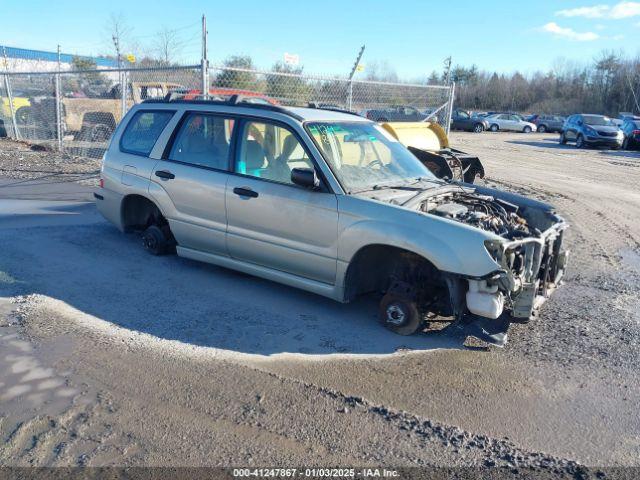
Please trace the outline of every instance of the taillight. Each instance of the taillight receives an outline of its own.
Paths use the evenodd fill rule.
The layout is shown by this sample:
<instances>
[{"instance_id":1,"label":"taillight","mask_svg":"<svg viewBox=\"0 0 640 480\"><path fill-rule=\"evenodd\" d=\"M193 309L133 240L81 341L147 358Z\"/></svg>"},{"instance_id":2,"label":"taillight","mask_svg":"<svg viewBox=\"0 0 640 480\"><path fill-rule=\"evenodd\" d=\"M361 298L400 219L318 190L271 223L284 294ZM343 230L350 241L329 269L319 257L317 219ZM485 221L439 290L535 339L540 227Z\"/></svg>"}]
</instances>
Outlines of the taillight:
<instances>
[{"instance_id":1,"label":"taillight","mask_svg":"<svg viewBox=\"0 0 640 480\"><path fill-rule=\"evenodd\" d=\"M635 137L636 136L640 135L640 130L633 130L632 133Z\"/></svg>"},{"instance_id":2,"label":"taillight","mask_svg":"<svg viewBox=\"0 0 640 480\"><path fill-rule=\"evenodd\" d=\"M104 180L105 179L101 178L99 180L99 188L104 188Z\"/></svg>"}]
</instances>

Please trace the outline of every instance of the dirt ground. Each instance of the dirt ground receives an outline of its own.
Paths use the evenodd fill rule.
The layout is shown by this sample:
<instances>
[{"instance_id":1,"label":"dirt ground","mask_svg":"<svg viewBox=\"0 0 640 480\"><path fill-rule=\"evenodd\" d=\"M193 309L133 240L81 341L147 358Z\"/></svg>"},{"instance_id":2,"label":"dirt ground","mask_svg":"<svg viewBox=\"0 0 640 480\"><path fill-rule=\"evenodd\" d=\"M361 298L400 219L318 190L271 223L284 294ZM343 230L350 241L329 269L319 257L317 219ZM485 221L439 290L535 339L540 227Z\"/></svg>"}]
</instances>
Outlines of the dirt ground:
<instances>
[{"instance_id":1,"label":"dirt ground","mask_svg":"<svg viewBox=\"0 0 640 480\"><path fill-rule=\"evenodd\" d=\"M138 237L120 234L97 214L89 193L98 165L0 141L0 351L4 367L0 373L0 465L73 466L77 465L266 466L308 465L506 467L505 475L531 468L542 476L581 475L582 467L640 466L640 321L638 293L640 282L640 153L558 146L556 134L452 133L452 145L481 157L487 173L486 183L551 202L571 225L567 238L572 262L566 280L532 323L511 325L506 348L465 348L458 339L430 335L394 336L376 323L376 299L368 297L346 305L235 272L174 257L151 258L142 251Z\"/></svg>"}]
</instances>

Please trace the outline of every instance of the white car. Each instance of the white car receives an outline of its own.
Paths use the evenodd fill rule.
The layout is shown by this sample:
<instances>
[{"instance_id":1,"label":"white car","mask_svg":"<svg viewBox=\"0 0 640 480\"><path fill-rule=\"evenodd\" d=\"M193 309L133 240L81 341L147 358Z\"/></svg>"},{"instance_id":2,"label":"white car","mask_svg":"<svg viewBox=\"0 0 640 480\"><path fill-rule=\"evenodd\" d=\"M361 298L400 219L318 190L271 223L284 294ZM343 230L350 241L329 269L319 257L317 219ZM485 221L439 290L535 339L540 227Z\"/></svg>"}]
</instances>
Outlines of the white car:
<instances>
[{"instance_id":1,"label":"white car","mask_svg":"<svg viewBox=\"0 0 640 480\"><path fill-rule=\"evenodd\" d=\"M514 131L528 133L534 132L537 130L537 126L533 123L526 121L519 116L514 114L508 114L505 113L501 114L496 114L486 117L485 119L489 124L489 131L496 132L500 130L509 131Z\"/></svg>"}]
</instances>

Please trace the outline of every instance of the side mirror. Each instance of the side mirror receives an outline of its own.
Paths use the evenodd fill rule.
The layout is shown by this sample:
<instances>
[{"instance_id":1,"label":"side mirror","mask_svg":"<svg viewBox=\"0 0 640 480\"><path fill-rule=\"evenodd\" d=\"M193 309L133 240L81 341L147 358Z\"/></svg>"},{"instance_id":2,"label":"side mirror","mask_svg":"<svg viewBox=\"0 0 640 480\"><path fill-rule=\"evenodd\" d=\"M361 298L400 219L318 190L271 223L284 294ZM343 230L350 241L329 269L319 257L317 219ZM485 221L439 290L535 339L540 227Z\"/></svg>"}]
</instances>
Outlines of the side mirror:
<instances>
[{"instance_id":1,"label":"side mirror","mask_svg":"<svg viewBox=\"0 0 640 480\"><path fill-rule=\"evenodd\" d=\"M298 185L305 188L315 189L320 186L320 182L318 176L313 168L294 168L291 172L291 180L293 184Z\"/></svg>"}]
</instances>

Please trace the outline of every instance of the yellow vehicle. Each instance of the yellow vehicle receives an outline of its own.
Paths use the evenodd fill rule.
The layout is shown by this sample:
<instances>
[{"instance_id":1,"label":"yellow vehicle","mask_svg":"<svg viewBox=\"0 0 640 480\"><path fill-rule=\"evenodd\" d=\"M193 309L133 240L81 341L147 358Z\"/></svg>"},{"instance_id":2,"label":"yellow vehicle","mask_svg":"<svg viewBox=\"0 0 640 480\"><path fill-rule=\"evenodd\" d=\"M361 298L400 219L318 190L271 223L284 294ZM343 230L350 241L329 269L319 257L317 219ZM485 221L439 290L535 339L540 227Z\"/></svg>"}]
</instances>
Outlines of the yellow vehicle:
<instances>
[{"instance_id":1,"label":"yellow vehicle","mask_svg":"<svg viewBox=\"0 0 640 480\"><path fill-rule=\"evenodd\" d=\"M422 122L390 122L382 123L382 127L386 130L401 143L407 147L417 158L439 178L462 181L469 183L474 183L476 177L484 178L485 172L479 158L450 147L449 140L444 129L437 122L420 121Z\"/></svg>"},{"instance_id":2,"label":"yellow vehicle","mask_svg":"<svg viewBox=\"0 0 640 480\"><path fill-rule=\"evenodd\" d=\"M27 123L27 117L29 108L31 104L28 98L19 96L12 97L13 111L16 117L16 121L19 125L23 125ZM8 97L0 97L0 136L6 136L8 131L11 129L11 115L12 115L10 102Z\"/></svg>"}]
</instances>

